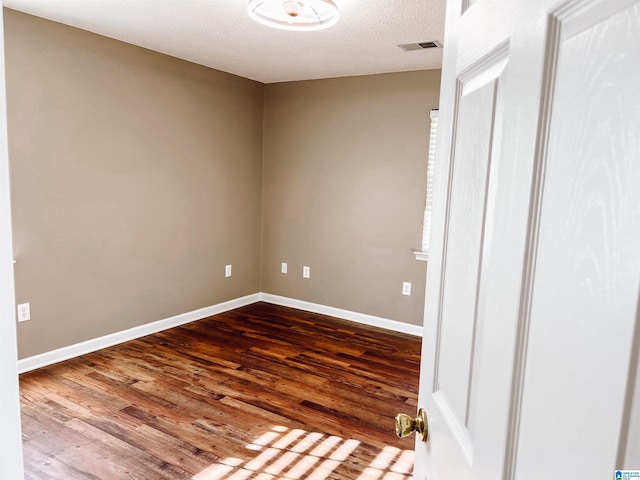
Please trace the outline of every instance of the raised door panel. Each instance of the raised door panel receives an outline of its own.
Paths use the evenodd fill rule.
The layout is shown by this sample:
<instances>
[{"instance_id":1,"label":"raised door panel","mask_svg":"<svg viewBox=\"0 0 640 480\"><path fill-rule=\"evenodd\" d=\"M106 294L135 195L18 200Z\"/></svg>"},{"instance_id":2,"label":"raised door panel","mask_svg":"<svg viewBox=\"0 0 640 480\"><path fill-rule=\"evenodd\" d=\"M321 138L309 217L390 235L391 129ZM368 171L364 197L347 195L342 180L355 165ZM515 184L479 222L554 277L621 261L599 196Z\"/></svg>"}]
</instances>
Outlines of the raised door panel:
<instances>
[{"instance_id":1,"label":"raised door panel","mask_svg":"<svg viewBox=\"0 0 640 480\"><path fill-rule=\"evenodd\" d=\"M453 413L471 433L470 422L472 367L474 356L474 332L476 328L476 304L483 234L483 225L487 178L489 170L489 158L493 107L495 96L495 83L493 82L465 96L460 99L460 114L455 145L455 157L467 160L454 163L449 222L449 241L447 249L442 311L442 325L436 382L442 399L449 404Z\"/></svg>"},{"instance_id":2,"label":"raised door panel","mask_svg":"<svg viewBox=\"0 0 640 480\"><path fill-rule=\"evenodd\" d=\"M437 349L435 360L436 365L432 397L446 426L469 465L472 465L475 418L477 414L477 391L480 380L478 362L482 348L482 317L478 315L485 235L487 227L487 200L495 180L492 163L495 140L494 127L500 123L500 101L501 83L507 64L508 47L505 43L466 68L458 74L457 120L452 139L449 182L445 224L446 247L443 255Z\"/></svg>"},{"instance_id":3,"label":"raised door panel","mask_svg":"<svg viewBox=\"0 0 640 480\"><path fill-rule=\"evenodd\" d=\"M515 475L517 479L563 478L610 479L626 455L624 438L628 437L630 404L623 393L632 387L630 363L637 362L637 351L633 354L633 339L638 327L638 305L640 289L640 100L638 89L640 82L640 5L638 1L569 1L550 15L549 43L551 78L549 85L548 136L540 185L540 204L530 297L529 320L522 406L520 412Z\"/></svg>"}]
</instances>

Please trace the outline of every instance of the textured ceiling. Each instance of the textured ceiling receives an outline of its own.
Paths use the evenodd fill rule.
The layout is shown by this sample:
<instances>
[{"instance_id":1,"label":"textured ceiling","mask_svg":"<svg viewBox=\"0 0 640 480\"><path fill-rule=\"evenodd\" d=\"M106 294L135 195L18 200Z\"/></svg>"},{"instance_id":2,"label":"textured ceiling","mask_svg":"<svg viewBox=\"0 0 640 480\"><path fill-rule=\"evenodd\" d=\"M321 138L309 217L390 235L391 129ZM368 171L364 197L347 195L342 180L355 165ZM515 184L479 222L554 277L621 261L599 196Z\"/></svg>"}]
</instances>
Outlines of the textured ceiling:
<instances>
[{"instance_id":1,"label":"textured ceiling","mask_svg":"<svg viewBox=\"0 0 640 480\"><path fill-rule=\"evenodd\" d=\"M247 0L4 0L4 6L116 39L264 83L441 68L442 48L405 52L396 46L401 44L434 40L443 41L445 0L335 0L340 9L340 22L329 29L315 32L294 32L277 30L254 23L246 13Z\"/></svg>"}]
</instances>

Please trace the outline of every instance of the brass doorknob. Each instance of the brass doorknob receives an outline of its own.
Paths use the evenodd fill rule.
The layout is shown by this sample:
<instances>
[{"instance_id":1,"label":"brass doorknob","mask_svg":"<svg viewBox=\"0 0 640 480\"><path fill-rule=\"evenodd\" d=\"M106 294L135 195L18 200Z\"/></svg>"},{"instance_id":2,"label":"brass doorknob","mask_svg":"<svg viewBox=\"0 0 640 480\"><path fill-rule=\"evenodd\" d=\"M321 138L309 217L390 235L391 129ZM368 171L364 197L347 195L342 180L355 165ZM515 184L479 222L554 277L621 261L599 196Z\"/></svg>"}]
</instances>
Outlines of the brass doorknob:
<instances>
[{"instance_id":1,"label":"brass doorknob","mask_svg":"<svg viewBox=\"0 0 640 480\"><path fill-rule=\"evenodd\" d=\"M401 438L409 435L414 431L420 435L422 441L426 442L428 435L428 427L427 414L424 409L420 408L417 417L414 418L409 415L401 413L395 416L395 423L396 435Z\"/></svg>"}]
</instances>

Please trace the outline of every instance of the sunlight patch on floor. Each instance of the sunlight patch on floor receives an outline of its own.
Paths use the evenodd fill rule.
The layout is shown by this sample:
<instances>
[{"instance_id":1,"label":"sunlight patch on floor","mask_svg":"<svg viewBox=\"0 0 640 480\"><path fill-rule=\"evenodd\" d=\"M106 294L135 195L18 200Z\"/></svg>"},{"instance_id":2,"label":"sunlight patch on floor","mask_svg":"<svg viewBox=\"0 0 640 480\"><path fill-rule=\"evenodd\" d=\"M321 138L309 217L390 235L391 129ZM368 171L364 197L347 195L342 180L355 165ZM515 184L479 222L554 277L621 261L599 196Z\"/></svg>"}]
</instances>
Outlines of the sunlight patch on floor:
<instances>
[{"instance_id":1,"label":"sunlight patch on floor","mask_svg":"<svg viewBox=\"0 0 640 480\"><path fill-rule=\"evenodd\" d=\"M232 457L225 459L219 463L211 465L194 476L192 480L324 480L343 463L348 460L362 471L356 480L410 480L414 457L414 450L404 450L391 446L386 446L366 465L360 465L366 453L362 455L354 454L360 445L360 441L296 429L292 429L282 426L274 426L271 430L263 434L246 447L249 452L256 452L256 456L243 459Z\"/></svg>"}]
</instances>

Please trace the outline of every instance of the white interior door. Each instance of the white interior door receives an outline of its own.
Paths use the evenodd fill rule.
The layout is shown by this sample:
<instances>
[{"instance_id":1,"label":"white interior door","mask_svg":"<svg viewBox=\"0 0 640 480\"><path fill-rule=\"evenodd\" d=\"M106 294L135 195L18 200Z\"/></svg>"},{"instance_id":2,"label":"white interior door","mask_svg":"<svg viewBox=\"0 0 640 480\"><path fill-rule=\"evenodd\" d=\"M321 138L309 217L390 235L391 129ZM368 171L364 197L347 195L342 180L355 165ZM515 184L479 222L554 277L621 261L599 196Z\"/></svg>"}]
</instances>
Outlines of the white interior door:
<instances>
[{"instance_id":1,"label":"white interior door","mask_svg":"<svg viewBox=\"0 0 640 480\"><path fill-rule=\"evenodd\" d=\"M426 443L416 441L416 480L495 479L614 478L614 469L640 469L639 320L640 290L640 0L448 0L436 170L436 181L427 284L420 403L428 411L430 435Z\"/></svg>"}]
</instances>

